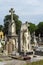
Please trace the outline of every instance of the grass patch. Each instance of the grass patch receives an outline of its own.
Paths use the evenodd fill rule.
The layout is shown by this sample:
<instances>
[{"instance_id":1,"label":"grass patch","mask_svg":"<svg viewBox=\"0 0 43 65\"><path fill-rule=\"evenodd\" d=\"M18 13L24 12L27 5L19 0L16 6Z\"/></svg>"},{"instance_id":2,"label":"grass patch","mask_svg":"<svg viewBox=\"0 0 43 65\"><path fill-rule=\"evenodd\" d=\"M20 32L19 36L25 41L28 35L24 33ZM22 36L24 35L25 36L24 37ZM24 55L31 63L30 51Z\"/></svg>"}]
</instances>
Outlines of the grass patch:
<instances>
[{"instance_id":1,"label":"grass patch","mask_svg":"<svg viewBox=\"0 0 43 65\"><path fill-rule=\"evenodd\" d=\"M4 60L0 59L0 63L1 62Z\"/></svg>"},{"instance_id":2,"label":"grass patch","mask_svg":"<svg viewBox=\"0 0 43 65\"><path fill-rule=\"evenodd\" d=\"M40 60L40 61L29 63L25 64L28 65L43 65L43 60Z\"/></svg>"}]
</instances>

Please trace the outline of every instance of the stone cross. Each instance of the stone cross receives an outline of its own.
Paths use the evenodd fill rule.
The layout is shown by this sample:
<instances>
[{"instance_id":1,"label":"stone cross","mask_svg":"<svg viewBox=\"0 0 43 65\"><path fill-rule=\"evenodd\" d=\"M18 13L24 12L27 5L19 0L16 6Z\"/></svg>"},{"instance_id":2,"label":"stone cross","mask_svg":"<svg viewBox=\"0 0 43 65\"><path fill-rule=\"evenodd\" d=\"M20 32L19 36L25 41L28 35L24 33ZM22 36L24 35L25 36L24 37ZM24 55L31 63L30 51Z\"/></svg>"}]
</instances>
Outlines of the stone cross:
<instances>
[{"instance_id":1,"label":"stone cross","mask_svg":"<svg viewBox=\"0 0 43 65\"><path fill-rule=\"evenodd\" d=\"M11 14L11 23L13 20L13 14L14 12L12 7L10 11L9 11Z\"/></svg>"},{"instance_id":2,"label":"stone cross","mask_svg":"<svg viewBox=\"0 0 43 65\"><path fill-rule=\"evenodd\" d=\"M11 22L9 24L9 30L11 35L14 35L15 33L15 27L16 29L15 24L15 23L13 19L13 16L14 12L12 7L9 12L11 13Z\"/></svg>"}]
</instances>

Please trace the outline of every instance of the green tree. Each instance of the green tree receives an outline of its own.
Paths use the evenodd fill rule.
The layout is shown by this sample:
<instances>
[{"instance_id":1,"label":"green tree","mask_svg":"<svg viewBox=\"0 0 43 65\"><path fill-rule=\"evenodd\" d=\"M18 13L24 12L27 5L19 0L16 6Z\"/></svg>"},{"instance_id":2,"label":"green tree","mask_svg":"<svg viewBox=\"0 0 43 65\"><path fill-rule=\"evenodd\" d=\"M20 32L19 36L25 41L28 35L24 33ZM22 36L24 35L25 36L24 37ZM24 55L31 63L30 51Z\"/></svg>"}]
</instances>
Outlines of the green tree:
<instances>
[{"instance_id":1,"label":"green tree","mask_svg":"<svg viewBox=\"0 0 43 65\"><path fill-rule=\"evenodd\" d=\"M37 28L37 26L35 24L31 23L28 24L30 25L29 28L31 35Z\"/></svg>"},{"instance_id":2,"label":"green tree","mask_svg":"<svg viewBox=\"0 0 43 65\"><path fill-rule=\"evenodd\" d=\"M43 35L43 22L41 22L36 26L38 27L36 31L37 36L38 35L41 34L42 37Z\"/></svg>"},{"instance_id":3,"label":"green tree","mask_svg":"<svg viewBox=\"0 0 43 65\"><path fill-rule=\"evenodd\" d=\"M19 19L19 16L15 14L13 14L13 20L15 21L16 27L16 32L18 35L18 32L20 29L22 23ZM8 28L9 22L7 21L11 21L11 15L6 15L4 19L4 32L7 36L8 32Z\"/></svg>"},{"instance_id":4,"label":"green tree","mask_svg":"<svg viewBox=\"0 0 43 65\"><path fill-rule=\"evenodd\" d=\"M3 31L3 27L4 26L0 25L0 31Z\"/></svg>"}]
</instances>

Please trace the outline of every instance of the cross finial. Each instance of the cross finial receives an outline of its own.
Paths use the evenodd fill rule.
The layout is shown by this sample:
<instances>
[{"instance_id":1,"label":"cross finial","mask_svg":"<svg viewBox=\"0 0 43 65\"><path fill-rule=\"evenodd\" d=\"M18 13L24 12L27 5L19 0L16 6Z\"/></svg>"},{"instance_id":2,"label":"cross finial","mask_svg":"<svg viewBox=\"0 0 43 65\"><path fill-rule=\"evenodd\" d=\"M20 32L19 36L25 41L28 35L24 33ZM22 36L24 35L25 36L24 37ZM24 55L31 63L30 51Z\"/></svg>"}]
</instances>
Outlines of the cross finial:
<instances>
[{"instance_id":1,"label":"cross finial","mask_svg":"<svg viewBox=\"0 0 43 65\"><path fill-rule=\"evenodd\" d=\"M11 23L13 20L13 16L14 12L12 7L10 11L9 11L11 14Z\"/></svg>"}]
</instances>

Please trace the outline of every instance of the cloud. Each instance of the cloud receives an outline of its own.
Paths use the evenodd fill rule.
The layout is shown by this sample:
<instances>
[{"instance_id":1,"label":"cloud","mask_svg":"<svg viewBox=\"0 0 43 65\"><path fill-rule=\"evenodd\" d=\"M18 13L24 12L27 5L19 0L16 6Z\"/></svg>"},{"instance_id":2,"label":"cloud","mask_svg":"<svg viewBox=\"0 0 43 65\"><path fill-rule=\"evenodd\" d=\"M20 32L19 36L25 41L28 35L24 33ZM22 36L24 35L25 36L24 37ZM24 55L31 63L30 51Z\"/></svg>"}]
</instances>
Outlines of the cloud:
<instances>
[{"instance_id":1,"label":"cloud","mask_svg":"<svg viewBox=\"0 0 43 65\"><path fill-rule=\"evenodd\" d=\"M36 20L37 22L37 17L36 16L38 16L42 15L43 13L43 0L0 0L0 16L1 14L0 18L3 19L4 16L10 13L9 12L9 11L11 7L13 7L15 11L16 14L20 16L20 18L22 21L27 20L28 20L29 15L30 16L33 16L32 18L30 17L31 21L32 21ZM38 18L39 21L39 16ZM34 20L31 19L33 18ZM35 15L35 19L34 18ZM41 17L42 17L43 16L41 16Z\"/></svg>"},{"instance_id":2,"label":"cloud","mask_svg":"<svg viewBox=\"0 0 43 65\"><path fill-rule=\"evenodd\" d=\"M22 3L29 5L27 4L32 5L38 5L39 3L39 1L37 0L22 0Z\"/></svg>"}]
</instances>

